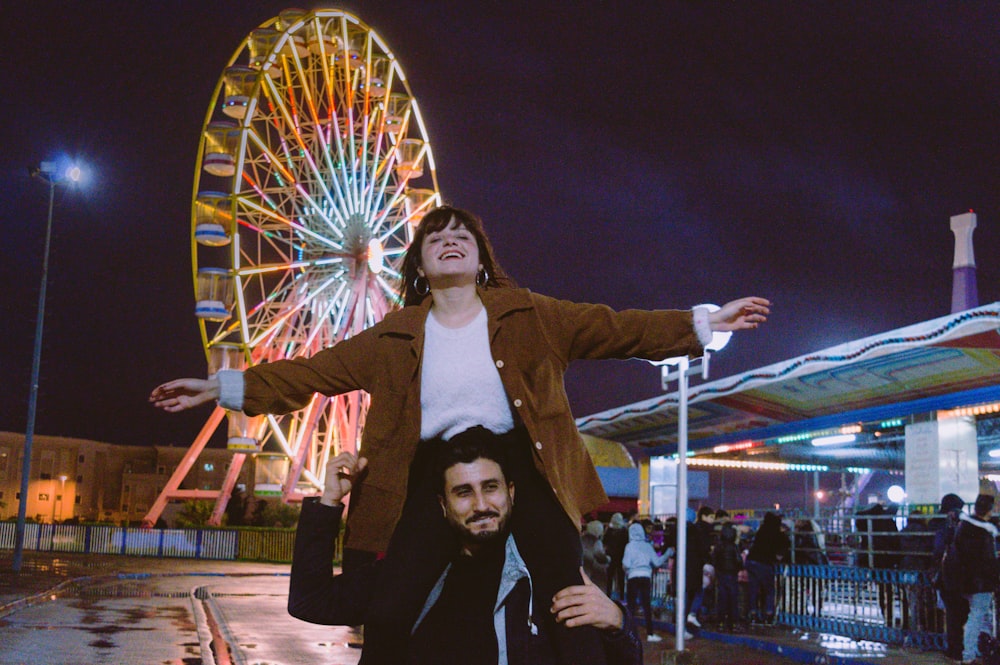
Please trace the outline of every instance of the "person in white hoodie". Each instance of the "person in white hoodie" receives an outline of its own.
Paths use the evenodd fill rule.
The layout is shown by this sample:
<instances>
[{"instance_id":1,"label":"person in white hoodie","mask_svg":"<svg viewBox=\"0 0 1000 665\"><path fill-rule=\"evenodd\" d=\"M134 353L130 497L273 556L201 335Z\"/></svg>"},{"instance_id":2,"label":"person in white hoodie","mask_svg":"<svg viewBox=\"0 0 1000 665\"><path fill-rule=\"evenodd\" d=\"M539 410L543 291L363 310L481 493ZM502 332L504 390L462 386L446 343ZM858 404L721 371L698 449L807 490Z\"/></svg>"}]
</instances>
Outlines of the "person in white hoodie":
<instances>
[{"instance_id":1,"label":"person in white hoodie","mask_svg":"<svg viewBox=\"0 0 1000 665\"><path fill-rule=\"evenodd\" d=\"M622 564L627 578L626 590L627 606L631 616L635 618L638 603L642 602L648 642L658 642L663 639L654 633L651 605L651 580L653 569L663 565L669 556L669 550L659 556L648 541L643 526L637 522L628 526L629 541L626 545Z\"/></svg>"}]
</instances>

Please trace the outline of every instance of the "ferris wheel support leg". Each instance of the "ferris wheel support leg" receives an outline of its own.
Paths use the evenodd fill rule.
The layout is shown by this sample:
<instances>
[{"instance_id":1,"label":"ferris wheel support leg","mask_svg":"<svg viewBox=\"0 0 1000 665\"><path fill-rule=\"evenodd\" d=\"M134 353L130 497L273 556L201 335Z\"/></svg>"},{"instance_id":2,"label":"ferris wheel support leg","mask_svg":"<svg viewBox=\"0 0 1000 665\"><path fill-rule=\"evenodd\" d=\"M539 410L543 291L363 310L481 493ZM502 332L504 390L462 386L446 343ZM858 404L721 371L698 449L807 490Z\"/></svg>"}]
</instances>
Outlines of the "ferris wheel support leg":
<instances>
[{"instance_id":1,"label":"ferris wheel support leg","mask_svg":"<svg viewBox=\"0 0 1000 665\"><path fill-rule=\"evenodd\" d=\"M242 453L235 453L232 459L222 488L217 499L212 513L208 521L208 525L217 527L222 525L222 518L232 494L232 491L235 486L241 470L246 458L246 454Z\"/></svg>"},{"instance_id":2,"label":"ferris wheel support leg","mask_svg":"<svg viewBox=\"0 0 1000 665\"><path fill-rule=\"evenodd\" d=\"M315 451L311 449L315 444L315 431L318 420L329 398L315 395L309 406L309 410L304 420L304 430L298 438L299 443L292 460L292 464L282 489L282 501L288 503L293 495L301 477L304 464L307 454L310 459L315 459Z\"/></svg>"},{"instance_id":3,"label":"ferris wheel support leg","mask_svg":"<svg viewBox=\"0 0 1000 665\"><path fill-rule=\"evenodd\" d=\"M182 482L194 464L210 438L225 416L225 410L220 407L216 407L191 446L182 459L164 488L142 521L143 527L152 528L159 518L168 502L178 490Z\"/></svg>"},{"instance_id":4,"label":"ferris wheel support leg","mask_svg":"<svg viewBox=\"0 0 1000 665\"><path fill-rule=\"evenodd\" d=\"M360 418L361 394L357 391L353 391L349 397L349 410L347 424L347 435L344 440L343 447L346 451L356 455L358 454L358 446Z\"/></svg>"}]
</instances>

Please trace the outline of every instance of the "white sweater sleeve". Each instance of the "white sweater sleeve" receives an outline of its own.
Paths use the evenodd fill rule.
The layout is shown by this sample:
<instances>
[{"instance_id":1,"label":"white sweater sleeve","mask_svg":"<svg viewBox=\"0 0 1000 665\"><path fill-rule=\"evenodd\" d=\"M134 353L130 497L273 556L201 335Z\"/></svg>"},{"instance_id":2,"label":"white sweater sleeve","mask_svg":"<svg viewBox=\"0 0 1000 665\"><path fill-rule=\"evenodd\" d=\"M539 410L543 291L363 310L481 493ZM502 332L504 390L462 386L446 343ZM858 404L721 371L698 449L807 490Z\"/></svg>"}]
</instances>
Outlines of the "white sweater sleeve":
<instances>
[{"instance_id":1,"label":"white sweater sleeve","mask_svg":"<svg viewBox=\"0 0 1000 665\"><path fill-rule=\"evenodd\" d=\"M219 405L229 410L236 411L242 411L245 390L243 372L239 370L221 370L216 375L219 381L220 387Z\"/></svg>"}]
</instances>

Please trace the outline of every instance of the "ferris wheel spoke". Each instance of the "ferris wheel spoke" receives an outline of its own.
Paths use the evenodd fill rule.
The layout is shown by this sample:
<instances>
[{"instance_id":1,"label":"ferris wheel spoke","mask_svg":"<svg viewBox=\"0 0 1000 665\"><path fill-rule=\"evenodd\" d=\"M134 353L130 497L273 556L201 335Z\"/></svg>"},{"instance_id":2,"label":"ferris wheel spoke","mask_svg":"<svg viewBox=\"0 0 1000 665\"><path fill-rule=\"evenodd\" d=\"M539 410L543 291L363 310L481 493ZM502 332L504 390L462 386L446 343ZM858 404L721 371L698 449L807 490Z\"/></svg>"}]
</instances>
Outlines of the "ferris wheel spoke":
<instances>
[{"instance_id":1,"label":"ferris wheel spoke","mask_svg":"<svg viewBox=\"0 0 1000 665\"><path fill-rule=\"evenodd\" d=\"M296 178L292 172L282 164L283 159L277 155L266 145L257 132L250 128L248 132L248 137L252 142L261 152L268 164L272 165L279 173L276 178L281 186L286 187L296 182ZM260 182L259 177L255 181Z\"/></svg>"},{"instance_id":2,"label":"ferris wheel spoke","mask_svg":"<svg viewBox=\"0 0 1000 665\"><path fill-rule=\"evenodd\" d=\"M342 264L345 258L341 256L332 256L330 257L318 258L314 259L272 264L262 264L251 267L244 267L237 270L236 273L244 277L276 272L284 272L301 269L327 267Z\"/></svg>"},{"instance_id":3,"label":"ferris wheel spoke","mask_svg":"<svg viewBox=\"0 0 1000 665\"><path fill-rule=\"evenodd\" d=\"M251 342L256 345L273 334L281 327L292 317L306 308L332 285L336 285L339 277L334 275L322 282L309 293L297 300L293 301L285 301L286 309L278 316L267 324L267 326L258 331L258 337Z\"/></svg>"},{"instance_id":4,"label":"ferris wheel spoke","mask_svg":"<svg viewBox=\"0 0 1000 665\"><path fill-rule=\"evenodd\" d=\"M384 192L388 178L387 173L384 168L385 161L382 157L382 148L385 137L384 130L384 112L373 114L371 122L366 124L366 135L371 133L372 124L376 124L375 139L371 146L373 157L371 166L369 194L367 198L365 207L366 213L370 216L374 209L376 202L380 200ZM386 96L391 91L392 75L392 68L390 68L389 81L385 88ZM367 83L366 98L370 98L370 86L371 74L369 74ZM387 177L379 177L380 171L384 171ZM367 48L371 49L371 39L369 39ZM363 164L361 173L367 173ZM364 154L367 159L368 150L366 149ZM371 58L369 57L369 67L371 67ZM378 190L376 195L376 186Z\"/></svg>"},{"instance_id":5,"label":"ferris wheel spoke","mask_svg":"<svg viewBox=\"0 0 1000 665\"><path fill-rule=\"evenodd\" d=\"M340 305L347 287L346 283L341 283L338 287L335 295L326 304L318 314L319 320L327 320L335 315L339 305ZM314 325L309 331L305 344L309 348L315 348L317 345L317 340L323 335L329 332L326 326ZM332 344L340 340L336 339L329 339L327 343Z\"/></svg>"},{"instance_id":6,"label":"ferris wheel spoke","mask_svg":"<svg viewBox=\"0 0 1000 665\"><path fill-rule=\"evenodd\" d=\"M269 115L261 119L260 125L263 131L256 133L261 140L272 133L276 135L275 142L281 152L281 156L274 159L276 164L285 163L285 170L290 171L295 168L295 161L287 138L287 134L283 129L285 125L283 120L277 112L273 102L267 101ZM295 180L294 176L289 179L289 184Z\"/></svg>"},{"instance_id":7,"label":"ferris wheel spoke","mask_svg":"<svg viewBox=\"0 0 1000 665\"><path fill-rule=\"evenodd\" d=\"M367 169L369 146L368 139L371 133L371 122L375 120L371 107L370 87L371 81L372 44L370 32L365 37L364 53L365 67L365 74L360 93L363 106L362 114L363 142L363 148L361 152L361 164L359 168L359 189L362 201L361 210L367 215L370 210L370 198L367 194L368 190L367 183ZM373 158L373 162L378 160Z\"/></svg>"},{"instance_id":8,"label":"ferris wheel spoke","mask_svg":"<svg viewBox=\"0 0 1000 665\"><path fill-rule=\"evenodd\" d=\"M394 224L383 231L377 227L372 229L374 234L375 232L385 248L390 246L389 240L397 236L402 229L408 224L406 217L402 215L396 219ZM394 250L388 248L383 251L387 256L392 254ZM387 220L387 217L382 217L383 222Z\"/></svg>"},{"instance_id":9,"label":"ferris wheel spoke","mask_svg":"<svg viewBox=\"0 0 1000 665\"><path fill-rule=\"evenodd\" d=\"M312 124L315 129L315 135L319 145L319 152L325 162L326 167L330 173L337 172L331 158L329 141L323 129L324 121L330 121L331 127L336 125L336 119L329 116L325 118L320 117L318 100L314 96L311 86L305 84L301 86L309 108ZM337 195L337 198L344 213L337 218L342 223L350 208L342 190L341 182L336 179L330 179ZM294 63L296 76L304 83L312 78L306 73L299 58L295 55ZM334 109L332 98L328 98L329 109ZM329 82L325 81L324 88L330 89Z\"/></svg>"},{"instance_id":10,"label":"ferris wheel spoke","mask_svg":"<svg viewBox=\"0 0 1000 665\"><path fill-rule=\"evenodd\" d=\"M296 124L283 100L272 79L265 77L272 99L285 119L288 127L292 130L292 134L298 146L302 152L302 159L306 164L311 175L310 183L320 188L327 200L333 201L334 197L328 189L324 178L312 156L312 152L304 140ZM337 230L329 216L315 201L312 196L307 193L300 180L296 180L294 185L314 208L316 214L320 216L332 230Z\"/></svg>"},{"instance_id":11,"label":"ferris wheel spoke","mask_svg":"<svg viewBox=\"0 0 1000 665\"><path fill-rule=\"evenodd\" d=\"M383 296L392 301L398 303L400 300L397 289L387 282L380 274L377 278L377 282L383 294Z\"/></svg>"},{"instance_id":12,"label":"ferris wheel spoke","mask_svg":"<svg viewBox=\"0 0 1000 665\"><path fill-rule=\"evenodd\" d=\"M321 53L320 61L324 84L328 92L328 102L330 110L331 124L330 128L334 136L340 165L347 163L340 127L340 114L337 110L338 104L336 78L334 70L331 66L329 57L325 51L325 44L323 40L318 40ZM348 180L344 169L338 169L330 160L329 151L327 155L328 167L331 172L337 174L341 179L340 185L343 189L343 199L350 198L350 189ZM318 35L322 30L318 19L316 19L314 28ZM345 210L351 210L354 206L344 203Z\"/></svg>"},{"instance_id":13,"label":"ferris wheel spoke","mask_svg":"<svg viewBox=\"0 0 1000 665\"><path fill-rule=\"evenodd\" d=\"M338 241L316 232L286 217L264 207L244 196L239 196L238 200L241 205L250 210L281 226L286 227L306 236L317 243L328 247L335 252L343 251L343 245ZM240 224L245 227L265 234L269 232L263 221L253 224L241 219ZM342 236L342 232L337 235Z\"/></svg>"}]
</instances>

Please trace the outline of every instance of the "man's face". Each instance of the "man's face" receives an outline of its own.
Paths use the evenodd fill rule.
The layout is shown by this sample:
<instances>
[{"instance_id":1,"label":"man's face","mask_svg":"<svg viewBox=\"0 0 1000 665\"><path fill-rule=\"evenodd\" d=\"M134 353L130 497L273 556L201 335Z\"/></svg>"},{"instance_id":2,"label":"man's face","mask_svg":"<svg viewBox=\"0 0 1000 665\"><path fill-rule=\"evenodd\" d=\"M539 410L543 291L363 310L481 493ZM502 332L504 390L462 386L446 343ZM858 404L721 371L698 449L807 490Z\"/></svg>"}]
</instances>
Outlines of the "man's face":
<instances>
[{"instance_id":1,"label":"man's face","mask_svg":"<svg viewBox=\"0 0 1000 665\"><path fill-rule=\"evenodd\" d=\"M474 549L481 545L506 536L508 524L513 504L514 490L513 483L508 483L499 465L491 459L479 458L470 463L457 463L445 471L444 494L440 499L445 518L457 532L466 549Z\"/></svg>"}]
</instances>

